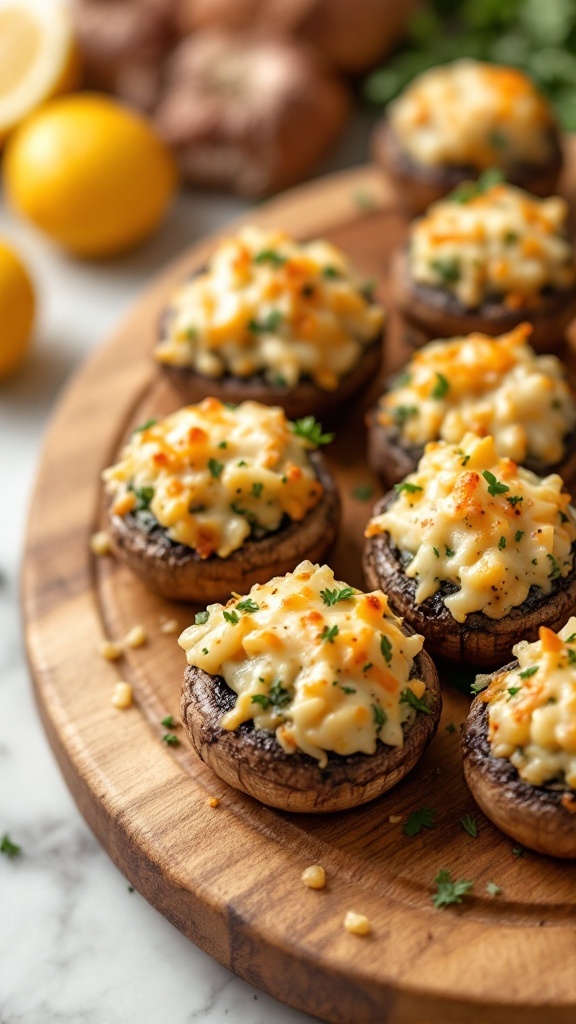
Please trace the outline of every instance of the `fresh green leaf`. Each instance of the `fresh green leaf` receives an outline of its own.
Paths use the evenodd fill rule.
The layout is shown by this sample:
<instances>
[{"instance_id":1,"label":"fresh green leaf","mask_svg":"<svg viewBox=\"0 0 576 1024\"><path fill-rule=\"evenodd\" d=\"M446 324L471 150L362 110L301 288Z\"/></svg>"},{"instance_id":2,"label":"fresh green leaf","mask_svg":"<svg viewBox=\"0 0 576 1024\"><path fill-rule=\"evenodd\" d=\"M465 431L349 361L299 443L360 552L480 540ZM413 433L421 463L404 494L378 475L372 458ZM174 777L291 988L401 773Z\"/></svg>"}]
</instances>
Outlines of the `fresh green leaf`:
<instances>
[{"instance_id":1,"label":"fresh green leaf","mask_svg":"<svg viewBox=\"0 0 576 1024\"><path fill-rule=\"evenodd\" d=\"M264 694L256 694L251 696L251 703L256 703L260 705L263 710L267 710L271 705L271 701L269 697Z\"/></svg>"},{"instance_id":2,"label":"fresh green leaf","mask_svg":"<svg viewBox=\"0 0 576 1024\"><path fill-rule=\"evenodd\" d=\"M378 704L372 704L371 706L373 715L373 719L376 726L376 731L378 735L387 720L387 716L386 713L382 707Z\"/></svg>"},{"instance_id":3,"label":"fresh green leaf","mask_svg":"<svg viewBox=\"0 0 576 1024\"><path fill-rule=\"evenodd\" d=\"M406 421L406 420L419 413L418 407L414 406L399 405L392 408L391 411L392 416L395 422L398 426L402 426Z\"/></svg>"},{"instance_id":4,"label":"fresh green leaf","mask_svg":"<svg viewBox=\"0 0 576 1024\"><path fill-rule=\"evenodd\" d=\"M277 679L272 684L269 691L270 700L277 709L288 705L292 699L290 691L284 688L281 681Z\"/></svg>"},{"instance_id":5,"label":"fresh green leaf","mask_svg":"<svg viewBox=\"0 0 576 1024\"><path fill-rule=\"evenodd\" d=\"M488 484L488 492L491 496L495 496L499 494L502 494L510 490L509 486L498 481L494 474L489 471L485 470L482 471L482 475Z\"/></svg>"},{"instance_id":6,"label":"fresh green leaf","mask_svg":"<svg viewBox=\"0 0 576 1024\"><path fill-rule=\"evenodd\" d=\"M155 419L148 419L143 423L134 428L132 432L134 434L143 432L155 425L158 421Z\"/></svg>"},{"instance_id":7,"label":"fresh green leaf","mask_svg":"<svg viewBox=\"0 0 576 1024\"><path fill-rule=\"evenodd\" d=\"M489 881L486 885L486 892L491 896L497 896L502 892L501 887L492 881Z\"/></svg>"},{"instance_id":8,"label":"fresh green leaf","mask_svg":"<svg viewBox=\"0 0 576 1024\"><path fill-rule=\"evenodd\" d=\"M311 414L302 418L298 419L292 423L292 430L295 436L304 438L315 446L319 446L329 444L334 438L334 433L323 433L322 425Z\"/></svg>"},{"instance_id":9,"label":"fresh green leaf","mask_svg":"<svg viewBox=\"0 0 576 1024\"><path fill-rule=\"evenodd\" d=\"M0 854L2 854L10 859L13 859L22 854L22 847L11 840L8 833L5 833L0 841Z\"/></svg>"},{"instance_id":10,"label":"fresh green leaf","mask_svg":"<svg viewBox=\"0 0 576 1024\"><path fill-rule=\"evenodd\" d=\"M204 610L195 614L195 625L202 625L206 623L208 619L210 614L208 610Z\"/></svg>"},{"instance_id":11,"label":"fresh green leaf","mask_svg":"<svg viewBox=\"0 0 576 1024\"><path fill-rule=\"evenodd\" d=\"M162 741L168 746L173 747L178 747L181 743L180 739L172 732L168 732L162 736Z\"/></svg>"},{"instance_id":12,"label":"fresh green leaf","mask_svg":"<svg viewBox=\"0 0 576 1024\"><path fill-rule=\"evenodd\" d=\"M523 497L521 496L507 496L506 499L513 507L517 505L518 503L523 502Z\"/></svg>"},{"instance_id":13,"label":"fresh green leaf","mask_svg":"<svg viewBox=\"0 0 576 1024\"><path fill-rule=\"evenodd\" d=\"M403 827L403 833L411 838L420 833L423 828L430 829L434 828L436 823L437 810L425 807L410 813Z\"/></svg>"},{"instance_id":14,"label":"fresh green leaf","mask_svg":"<svg viewBox=\"0 0 576 1024\"><path fill-rule=\"evenodd\" d=\"M333 266L329 265L322 268L322 276L328 279L336 279L341 277L342 275L339 269Z\"/></svg>"},{"instance_id":15,"label":"fresh green leaf","mask_svg":"<svg viewBox=\"0 0 576 1024\"><path fill-rule=\"evenodd\" d=\"M555 579L561 575L561 570L557 560L552 554L548 553L547 557L551 565L551 569L548 575L548 579Z\"/></svg>"},{"instance_id":16,"label":"fresh green leaf","mask_svg":"<svg viewBox=\"0 0 576 1024\"><path fill-rule=\"evenodd\" d=\"M281 312L277 310L273 310L260 320L252 319L248 321L248 328L251 332L259 334L264 333L273 333L277 330L281 323L283 318Z\"/></svg>"},{"instance_id":17,"label":"fresh green leaf","mask_svg":"<svg viewBox=\"0 0 576 1024\"><path fill-rule=\"evenodd\" d=\"M341 601L351 600L354 597L356 592L354 588L348 586L339 590L335 588L332 592L329 589L323 590L320 593L323 603L328 606L332 606Z\"/></svg>"},{"instance_id":18,"label":"fresh green leaf","mask_svg":"<svg viewBox=\"0 0 576 1024\"><path fill-rule=\"evenodd\" d=\"M337 624L335 624L330 628L327 624L320 635L320 639L326 642L333 643L335 638L338 634L339 630Z\"/></svg>"},{"instance_id":19,"label":"fresh green leaf","mask_svg":"<svg viewBox=\"0 0 576 1024\"><path fill-rule=\"evenodd\" d=\"M440 278L443 284L455 283L459 280L461 275L459 259L455 257L451 258L446 257L433 259L429 261L430 268L436 272Z\"/></svg>"},{"instance_id":20,"label":"fresh green leaf","mask_svg":"<svg viewBox=\"0 0 576 1024\"><path fill-rule=\"evenodd\" d=\"M455 904L461 904L463 896L467 895L473 887L474 882L462 879L453 881L450 872L446 869L441 869L435 879L437 891L432 897L432 902L436 908L440 908Z\"/></svg>"},{"instance_id":21,"label":"fresh green leaf","mask_svg":"<svg viewBox=\"0 0 576 1024\"><path fill-rule=\"evenodd\" d=\"M507 688L507 691L509 695L508 700L515 696L519 691L520 693L521 687L519 686L512 686Z\"/></svg>"},{"instance_id":22,"label":"fresh green leaf","mask_svg":"<svg viewBox=\"0 0 576 1024\"><path fill-rule=\"evenodd\" d=\"M175 728L178 724L171 714L161 720L160 724L166 728L171 729Z\"/></svg>"},{"instance_id":23,"label":"fresh green leaf","mask_svg":"<svg viewBox=\"0 0 576 1024\"><path fill-rule=\"evenodd\" d=\"M225 464L213 458L208 459L208 468L212 477L217 480L221 475Z\"/></svg>"},{"instance_id":24,"label":"fresh green leaf","mask_svg":"<svg viewBox=\"0 0 576 1024\"><path fill-rule=\"evenodd\" d=\"M499 540L498 545L499 550L502 550L506 548L506 538L502 535Z\"/></svg>"},{"instance_id":25,"label":"fresh green leaf","mask_svg":"<svg viewBox=\"0 0 576 1024\"><path fill-rule=\"evenodd\" d=\"M403 492L405 492L408 494L412 494L423 491L423 489L421 486L410 483L405 481L406 482L398 483L394 484L394 489L398 495Z\"/></svg>"},{"instance_id":26,"label":"fresh green leaf","mask_svg":"<svg viewBox=\"0 0 576 1024\"><path fill-rule=\"evenodd\" d=\"M524 535L525 531L519 530L517 530L515 536L515 541L516 543L520 542L520 541Z\"/></svg>"},{"instance_id":27,"label":"fresh green leaf","mask_svg":"<svg viewBox=\"0 0 576 1024\"><path fill-rule=\"evenodd\" d=\"M237 610L246 613L253 613L259 610L259 605L252 600L252 599L248 597L239 602L236 606Z\"/></svg>"},{"instance_id":28,"label":"fresh green leaf","mask_svg":"<svg viewBox=\"0 0 576 1024\"><path fill-rule=\"evenodd\" d=\"M401 693L400 698L400 703L404 703L409 705L419 711L426 714L431 714L430 708L424 699L418 698L410 687L406 687Z\"/></svg>"},{"instance_id":29,"label":"fresh green leaf","mask_svg":"<svg viewBox=\"0 0 576 1024\"><path fill-rule=\"evenodd\" d=\"M382 634L380 642L380 648L381 652L384 657L387 664L390 664L392 656L392 643L386 635Z\"/></svg>"},{"instance_id":30,"label":"fresh green leaf","mask_svg":"<svg viewBox=\"0 0 576 1024\"><path fill-rule=\"evenodd\" d=\"M282 267L286 262L287 258L283 256L276 251L271 249L265 249L255 255L254 262L258 264L269 263L275 267Z\"/></svg>"},{"instance_id":31,"label":"fresh green leaf","mask_svg":"<svg viewBox=\"0 0 576 1024\"><path fill-rule=\"evenodd\" d=\"M444 398L450 387L449 382L445 376L441 373L437 371L436 376L436 382L431 392L431 397L436 400L440 400Z\"/></svg>"},{"instance_id":32,"label":"fresh green leaf","mask_svg":"<svg viewBox=\"0 0 576 1024\"><path fill-rule=\"evenodd\" d=\"M134 493L136 500L136 505L134 511L148 511L156 490L151 486L135 487L130 483L128 490Z\"/></svg>"},{"instance_id":33,"label":"fresh green leaf","mask_svg":"<svg viewBox=\"0 0 576 1024\"><path fill-rule=\"evenodd\" d=\"M475 817L469 814L465 814L460 820L460 823L464 831L473 838L478 837L478 826Z\"/></svg>"},{"instance_id":34,"label":"fresh green leaf","mask_svg":"<svg viewBox=\"0 0 576 1024\"><path fill-rule=\"evenodd\" d=\"M232 625L236 625L240 620L235 610L231 611L231 612L224 610L223 615L224 619Z\"/></svg>"}]
</instances>

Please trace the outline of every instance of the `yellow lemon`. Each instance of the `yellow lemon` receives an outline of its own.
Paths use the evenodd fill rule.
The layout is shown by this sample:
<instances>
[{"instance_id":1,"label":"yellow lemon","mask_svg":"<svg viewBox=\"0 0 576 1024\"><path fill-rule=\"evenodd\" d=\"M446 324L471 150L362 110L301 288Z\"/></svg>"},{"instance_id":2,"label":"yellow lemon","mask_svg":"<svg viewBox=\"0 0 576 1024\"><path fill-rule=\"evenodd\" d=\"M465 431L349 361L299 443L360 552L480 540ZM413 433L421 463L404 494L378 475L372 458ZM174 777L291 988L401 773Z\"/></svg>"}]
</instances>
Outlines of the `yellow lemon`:
<instances>
[{"instance_id":1,"label":"yellow lemon","mask_svg":"<svg viewBox=\"0 0 576 1024\"><path fill-rule=\"evenodd\" d=\"M0 334L0 379L6 377L20 365L28 351L35 310L35 300L33 287L29 276L19 257L7 245L0 241L0 308L2 319Z\"/></svg>"},{"instance_id":2,"label":"yellow lemon","mask_svg":"<svg viewBox=\"0 0 576 1024\"><path fill-rule=\"evenodd\" d=\"M27 0L9 0L0 6L0 144L27 115L50 97L74 88L80 78L80 63L69 12L65 6L52 3L35 4Z\"/></svg>"},{"instance_id":3,"label":"yellow lemon","mask_svg":"<svg viewBox=\"0 0 576 1024\"><path fill-rule=\"evenodd\" d=\"M176 171L172 156L144 118L128 110L112 100L95 93L80 93L51 101L30 117L12 136L7 146L4 163L4 179L7 198L14 208L63 247L82 257L103 257L121 252L144 238L157 226L173 196L176 184Z\"/></svg>"}]
</instances>

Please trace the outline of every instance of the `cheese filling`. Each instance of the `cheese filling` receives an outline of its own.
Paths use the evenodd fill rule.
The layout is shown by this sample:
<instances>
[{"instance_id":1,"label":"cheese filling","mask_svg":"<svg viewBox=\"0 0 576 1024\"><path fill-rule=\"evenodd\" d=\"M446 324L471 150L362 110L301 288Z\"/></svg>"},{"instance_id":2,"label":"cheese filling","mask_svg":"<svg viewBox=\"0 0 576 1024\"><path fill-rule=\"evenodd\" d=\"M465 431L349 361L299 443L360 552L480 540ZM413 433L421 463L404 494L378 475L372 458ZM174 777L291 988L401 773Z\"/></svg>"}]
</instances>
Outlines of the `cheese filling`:
<instances>
[{"instance_id":1,"label":"cheese filling","mask_svg":"<svg viewBox=\"0 0 576 1024\"><path fill-rule=\"evenodd\" d=\"M315 423L310 417L291 425L282 409L249 402L230 408L212 397L198 404L186 407L159 421L151 421L134 431L118 462L103 473L106 489L112 500L112 513L121 516L135 512L145 526L157 523L165 529L170 540L194 548L203 559L215 554L224 559L252 535L258 537L279 529L285 517L298 522L320 501L323 491L309 457L309 451L316 446L317 433L309 428Z\"/></svg>"},{"instance_id":2,"label":"cheese filling","mask_svg":"<svg viewBox=\"0 0 576 1024\"><path fill-rule=\"evenodd\" d=\"M469 430L480 436L492 435L499 453L522 464L526 461L551 466L563 460L566 450L566 439L576 427L576 408L563 366L555 356L538 356L525 341L532 330L529 324L521 324L509 333L496 338L477 333L460 338L435 341L419 349L389 390L380 400L377 419L380 424L394 430L407 445L422 446L436 438L457 444Z\"/></svg>"},{"instance_id":3,"label":"cheese filling","mask_svg":"<svg viewBox=\"0 0 576 1024\"><path fill-rule=\"evenodd\" d=\"M427 70L417 77L406 90L389 108L389 117L392 130L401 147L416 163L430 167L455 166L482 169L495 165L511 170L519 166L545 167L555 156L553 141L556 128L551 107L527 76L516 69L465 59Z\"/></svg>"},{"instance_id":4,"label":"cheese filling","mask_svg":"<svg viewBox=\"0 0 576 1024\"><path fill-rule=\"evenodd\" d=\"M570 495L562 491L563 481L556 473L542 478L497 454L493 438L467 434L458 446L440 442L428 444L416 471L396 486L397 496L385 511L368 522L366 537L386 533L407 563L404 572L416 582L415 602L419 604L448 584L452 585L442 599L455 620L463 623L470 612L482 612L491 619L500 619L525 601L532 586L548 594L557 578L568 576L574 564L572 546L576 538L576 514L570 505Z\"/></svg>"},{"instance_id":5,"label":"cheese filling","mask_svg":"<svg viewBox=\"0 0 576 1024\"><path fill-rule=\"evenodd\" d=\"M222 716L222 728L235 731L243 722L253 721L255 728L273 731L286 754L302 751L326 767L328 751L345 757L354 753L375 754L378 740L389 746L403 747L405 726L413 722L418 711L427 713L425 682L412 675L415 658L422 649L424 639L420 635L405 636L400 627L401 620L392 614L381 590L366 595L334 579L332 569L305 561L287 575L253 587L248 597L234 597L225 607L215 603L196 617L196 623L184 631L178 641L186 652L188 664L222 677L238 697L234 709Z\"/></svg>"},{"instance_id":6,"label":"cheese filling","mask_svg":"<svg viewBox=\"0 0 576 1024\"><path fill-rule=\"evenodd\" d=\"M568 207L565 200L557 196L539 199L513 186L501 183L489 184L490 178L475 184L462 185L447 198L431 205L425 215L414 222L410 233L409 270L412 280L418 284L440 289L452 295L467 309L477 308L485 301L502 301L507 308L515 310L538 304L545 289L562 291L573 287L575 279L573 247L566 236Z\"/></svg>"},{"instance_id":7,"label":"cheese filling","mask_svg":"<svg viewBox=\"0 0 576 1024\"><path fill-rule=\"evenodd\" d=\"M539 640L531 644L523 640L513 648L519 665L513 670L496 675L487 690L481 693L480 699L488 703L488 737L492 756L508 758L524 781L537 786L556 783L576 790L576 617L572 617L557 634L545 627L540 628Z\"/></svg>"},{"instance_id":8,"label":"cheese filling","mask_svg":"<svg viewBox=\"0 0 576 1024\"><path fill-rule=\"evenodd\" d=\"M385 312L371 300L370 287L357 280L343 252L328 242L319 240L300 245L281 232L245 226L237 236L223 241L217 248L206 270L185 283L173 297L166 335L154 349L159 362L192 369L212 379L228 374L243 378L262 372L268 384L294 386L302 378L309 378L322 390L334 390L343 376L351 372L381 331Z\"/></svg>"}]
</instances>

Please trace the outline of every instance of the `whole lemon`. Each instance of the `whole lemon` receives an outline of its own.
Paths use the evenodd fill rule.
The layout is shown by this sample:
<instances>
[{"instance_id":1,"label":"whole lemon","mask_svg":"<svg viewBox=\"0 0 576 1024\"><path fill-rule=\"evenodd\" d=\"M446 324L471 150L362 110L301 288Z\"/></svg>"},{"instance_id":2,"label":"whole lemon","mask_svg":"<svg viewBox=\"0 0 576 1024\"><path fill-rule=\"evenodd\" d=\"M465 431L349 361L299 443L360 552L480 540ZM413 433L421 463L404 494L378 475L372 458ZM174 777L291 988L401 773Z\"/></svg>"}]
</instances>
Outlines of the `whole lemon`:
<instances>
[{"instance_id":1,"label":"whole lemon","mask_svg":"<svg viewBox=\"0 0 576 1024\"><path fill-rule=\"evenodd\" d=\"M4 378L18 368L27 353L30 341L35 309L35 300L33 287L29 276L22 262L10 247L0 241L0 307L2 318L2 324L0 332L0 379Z\"/></svg>"},{"instance_id":2,"label":"whole lemon","mask_svg":"<svg viewBox=\"0 0 576 1024\"><path fill-rule=\"evenodd\" d=\"M63 247L82 257L103 257L121 252L146 237L160 222L175 190L176 174L174 162L168 150L143 118L104 96L87 92L53 100L27 119L9 140L4 161L4 179L7 198L14 208Z\"/></svg>"}]
</instances>

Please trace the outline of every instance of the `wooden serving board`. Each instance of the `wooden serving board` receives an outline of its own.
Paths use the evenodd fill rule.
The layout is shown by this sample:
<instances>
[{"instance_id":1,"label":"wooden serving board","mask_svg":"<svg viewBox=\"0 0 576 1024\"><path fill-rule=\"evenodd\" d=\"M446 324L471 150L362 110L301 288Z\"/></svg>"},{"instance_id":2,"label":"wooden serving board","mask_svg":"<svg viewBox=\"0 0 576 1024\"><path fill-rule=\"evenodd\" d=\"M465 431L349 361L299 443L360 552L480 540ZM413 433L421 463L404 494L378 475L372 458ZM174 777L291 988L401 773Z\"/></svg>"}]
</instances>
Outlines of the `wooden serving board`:
<instances>
[{"instance_id":1,"label":"wooden serving board","mask_svg":"<svg viewBox=\"0 0 576 1024\"><path fill-rule=\"evenodd\" d=\"M340 1024L573 1024L576 1017L576 866L532 854L514 855L514 843L497 831L476 808L463 782L458 731L470 705L462 671L444 671L445 712L436 740L411 775L383 798L356 810L331 816L300 816L272 811L222 784L192 753L180 727L181 746L166 748L161 718L177 714L185 659L173 636L160 632L161 619L176 618L180 630L192 621L193 607L172 605L149 592L115 560L90 556L88 541L99 522L101 495L99 476L135 424L178 407L178 397L162 382L150 356L158 316L172 288L207 258L213 239L189 251L153 285L112 339L91 358L65 393L48 435L31 510L23 577L23 599L30 664L45 728L68 784L89 825L131 883L182 932L241 977L291 1005ZM280 226L302 238L324 235L343 247L366 276L378 278L381 299L391 302L386 276L392 249L405 237L406 227L387 185L373 169L363 167L295 190L250 214L251 222ZM342 487L344 526L332 563L338 577L362 588L362 533L373 503L353 496L357 485L373 484L375 500L380 491L365 463L362 409L344 412L328 459ZM437 911L431 903L435 877L442 868L475 884L461 906ZM148 644L112 664L96 653L103 637L121 638L138 622L147 628ZM436 827L409 839L402 831L408 813L422 807L437 809ZM407 358L398 323L391 317L386 350L387 371ZM111 694L118 679L131 681L137 703L125 713L111 707ZM374 928L368 938L349 935L342 924L349 908L368 915ZM323 892L305 889L299 875L313 862L325 866L329 884ZM479 831L474 839L459 824L464 814L475 815ZM501 887L501 895L491 897L485 889L490 880Z\"/></svg>"}]
</instances>

